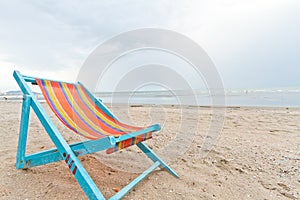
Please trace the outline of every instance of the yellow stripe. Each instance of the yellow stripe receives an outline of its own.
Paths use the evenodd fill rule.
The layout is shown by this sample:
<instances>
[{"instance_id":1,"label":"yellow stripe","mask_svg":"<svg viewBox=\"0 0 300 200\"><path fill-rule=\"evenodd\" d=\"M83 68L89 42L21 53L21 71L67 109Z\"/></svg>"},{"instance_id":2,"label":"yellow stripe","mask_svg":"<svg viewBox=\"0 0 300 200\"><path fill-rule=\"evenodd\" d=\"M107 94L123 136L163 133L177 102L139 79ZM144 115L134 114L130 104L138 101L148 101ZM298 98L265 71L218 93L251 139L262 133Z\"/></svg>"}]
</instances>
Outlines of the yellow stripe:
<instances>
[{"instance_id":1,"label":"yellow stripe","mask_svg":"<svg viewBox=\"0 0 300 200\"><path fill-rule=\"evenodd\" d=\"M137 137L134 137L134 144L137 144Z\"/></svg>"},{"instance_id":2,"label":"yellow stripe","mask_svg":"<svg viewBox=\"0 0 300 200\"><path fill-rule=\"evenodd\" d=\"M122 149L122 142L119 142L118 145L118 150Z\"/></svg>"},{"instance_id":3,"label":"yellow stripe","mask_svg":"<svg viewBox=\"0 0 300 200\"><path fill-rule=\"evenodd\" d=\"M109 120L106 117L93 107L93 106L87 99L84 93L83 92L81 87L77 87L80 94L84 101L91 110L100 118L108 124L115 128L119 129L123 131L125 130L123 129L119 126L117 124L113 123Z\"/></svg>"},{"instance_id":4,"label":"yellow stripe","mask_svg":"<svg viewBox=\"0 0 300 200\"><path fill-rule=\"evenodd\" d=\"M65 111L58 102L59 102L54 92L52 87L50 85L50 81L45 80L45 84L47 88L46 88L48 91L48 95L49 93L50 98L55 105L56 108L59 112L64 118L72 128L76 129L79 133L86 137L91 137L96 139L96 137L92 135L89 134L78 127L76 125L70 118Z\"/></svg>"},{"instance_id":5,"label":"yellow stripe","mask_svg":"<svg viewBox=\"0 0 300 200\"><path fill-rule=\"evenodd\" d=\"M72 107L76 109L76 110L79 114L85 121L88 124L92 127L97 131L104 134L109 135L114 135L110 133L109 133L95 125L85 114L80 108L77 103L72 97L72 95L66 83L62 83L62 85L64 89L64 91L65 91L68 98L69 99L73 99L72 103Z\"/></svg>"},{"instance_id":6,"label":"yellow stripe","mask_svg":"<svg viewBox=\"0 0 300 200\"><path fill-rule=\"evenodd\" d=\"M77 86L77 88L83 100L90 109L100 118L108 124L113 127L126 132L130 130L125 128L124 128L120 126L115 123L113 123L109 120L102 114L96 109L93 106L87 99L85 95L82 90L82 87Z\"/></svg>"}]
</instances>

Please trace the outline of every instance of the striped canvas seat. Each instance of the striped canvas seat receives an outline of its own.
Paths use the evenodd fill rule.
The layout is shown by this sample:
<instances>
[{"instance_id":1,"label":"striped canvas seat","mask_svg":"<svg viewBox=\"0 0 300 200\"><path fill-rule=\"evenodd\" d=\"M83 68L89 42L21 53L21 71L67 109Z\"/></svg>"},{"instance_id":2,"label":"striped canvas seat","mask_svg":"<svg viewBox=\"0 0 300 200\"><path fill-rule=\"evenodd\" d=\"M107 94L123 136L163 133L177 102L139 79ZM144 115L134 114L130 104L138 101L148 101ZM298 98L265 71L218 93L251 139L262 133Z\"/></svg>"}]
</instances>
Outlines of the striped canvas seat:
<instances>
[{"instance_id":1,"label":"striped canvas seat","mask_svg":"<svg viewBox=\"0 0 300 200\"><path fill-rule=\"evenodd\" d=\"M117 137L126 134L144 129L142 127L132 126L121 122L108 113L104 105L97 105L94 98L84 86L80 84L76 84L52 81L43 79L36 79L36 82L39 86L46 101L51 109L62 123L77 134L93 140L109 136L113 136ZM152 133L151 132L117 143L115 147L107 150L107 153L111 153L123 148L139 143L152 137Z\"/></svg>"},{"instance_id":2,"label":"striped canvas seat","mask_svg":"<svg viewBox=\"0 0 300 200\"><path fill-rule=\"evenodd\" d=\"M142 142L152 137L152 133L160 130L160 124L154 124L148 127L138 127L122 123L101 101L97 99L80 83L69 83L46 80L30 76L22 75L19 71L14 71L13 75L23 93L22 112L20 122L20 129L16 159L16 169L27 169L32 167L44 165L64 160L70 171L74 176L89 199L105 199L105 197L88 173L78 157L105 150L108 154L130 146L134 145L154 163L151 166L111 197L110 199L121 199L149 175L158 168L166 170L175 177L179 177L177 173L154 152L146 143ZM50 149L28 154L27 155L26 151L31 109L35 113L55 147ZM47 103L58 118L64 125L74 132L88 139L80 142L69 144L55 125L27 83L39 86L44 96ZM129 165L133 161L125 159L123 165Z\"/></svg>"}]
</instances>

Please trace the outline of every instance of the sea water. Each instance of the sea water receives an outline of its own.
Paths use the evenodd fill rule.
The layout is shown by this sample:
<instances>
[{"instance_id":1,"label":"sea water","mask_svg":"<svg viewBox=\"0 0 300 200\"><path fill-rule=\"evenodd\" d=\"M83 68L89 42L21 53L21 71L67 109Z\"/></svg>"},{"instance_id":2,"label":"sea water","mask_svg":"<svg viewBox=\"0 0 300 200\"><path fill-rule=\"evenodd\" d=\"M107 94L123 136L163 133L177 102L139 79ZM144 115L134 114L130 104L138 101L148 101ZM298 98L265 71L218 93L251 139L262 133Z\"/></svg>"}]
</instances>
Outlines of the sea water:
<instances>
[{"instance_id":1,"label":"sea water","mask_svg":"<svg viewBox=\"0 0 300 200\"><path fill-rule=\"evenodd\" d=\"M273 89L250 89L228 90L221 92L216 93L208 91L203 90L185 91L150 91L126 92L104 93L96 93L96 95L106 103L118 103L141 104L161 104L176 105L180 104L185 105L214 106L251 106L274 107L300 107L300 88L275 88Z\"/></svg>"},{"instance_id":2,"label":"sea water","mask_svg":"<svg viewBox=\"0 0 300 200\"><path fill-rule=\"evenodd\" d=\"M237 89L225 90L222 92L218 92L203 90L197 90L189 91L185 90L171 91L147 91L125 92L96 92L95 95L105 103L114 104L153 104L176 105L188 105L211 106L251 106L274 107L300 107L300 88L275 88L271 89ZM0 97L0 101L22 101L22 95L8 95L2 94ZM38 99L43 100L42 94L37 95Z\"/></svg>"}]
</instances>

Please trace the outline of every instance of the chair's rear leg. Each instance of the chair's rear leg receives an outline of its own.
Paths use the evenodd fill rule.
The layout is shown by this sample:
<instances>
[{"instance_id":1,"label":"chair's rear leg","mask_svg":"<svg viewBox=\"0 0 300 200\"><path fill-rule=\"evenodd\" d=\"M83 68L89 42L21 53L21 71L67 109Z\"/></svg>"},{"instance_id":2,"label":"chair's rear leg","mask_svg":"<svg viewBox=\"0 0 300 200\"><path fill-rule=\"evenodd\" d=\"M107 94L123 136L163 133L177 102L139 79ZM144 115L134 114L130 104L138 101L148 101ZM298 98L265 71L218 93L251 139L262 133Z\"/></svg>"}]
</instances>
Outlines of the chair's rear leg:
<instances>
[{"instance_id":1,"label":"chair's rear leg","mask_svg":"<svg viewBox=\"0 0 300 200\"><path fill-rule=\"evenodd\" d=\"M30 111L31 101L31 96L27 95L24 95L24 99L23 100L21 117L20 128L19 138L18 145L16 160L16 167L17 169L21 169L26 167L25 165L26 161L25 160L26 146L28 130L29 120Z\"/></svg>"},{"instance_id":2,"label":"chair's rear leg","mask_svg":"<svg viewBox=\"0 0 300 200\"><path fill-rule=\"evenodd\" d=\"M142 142L138 143L137 145L150 159L154 162L159 161L162 167L163 168L164 168L174 176L178 178L179 178L178 174L169 166L161 159L160 160L159 156L154 153L147 145Z\"/></svg>"}]
</instances>

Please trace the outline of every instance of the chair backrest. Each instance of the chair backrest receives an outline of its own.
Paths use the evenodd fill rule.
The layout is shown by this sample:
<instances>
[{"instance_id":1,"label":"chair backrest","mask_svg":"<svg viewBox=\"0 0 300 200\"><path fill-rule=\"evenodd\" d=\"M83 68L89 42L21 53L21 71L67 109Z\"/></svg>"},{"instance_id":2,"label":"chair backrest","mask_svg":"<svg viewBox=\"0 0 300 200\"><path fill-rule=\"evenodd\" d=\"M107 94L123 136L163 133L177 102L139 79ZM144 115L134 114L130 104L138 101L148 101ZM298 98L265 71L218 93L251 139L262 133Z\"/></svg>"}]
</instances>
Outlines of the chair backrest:
<instances>
[{"instance_id":1,"label":"chair backrest","mask_svg":"<svg viewBox=\"0 0 300 200\"><path fill-rule=\"evenodd\" d=\"M118 136L139 130L142 128L132 126L122 123L108 114L108 113L97 105L95 97L91 96L91 94L83 85L70 83L60 82L42 79L36 79L36 81L39 86L46 101L51 109L62 123L74 132L83 136L90 139L96 139L109 136Z\"/></svg>"}]
</instances>

